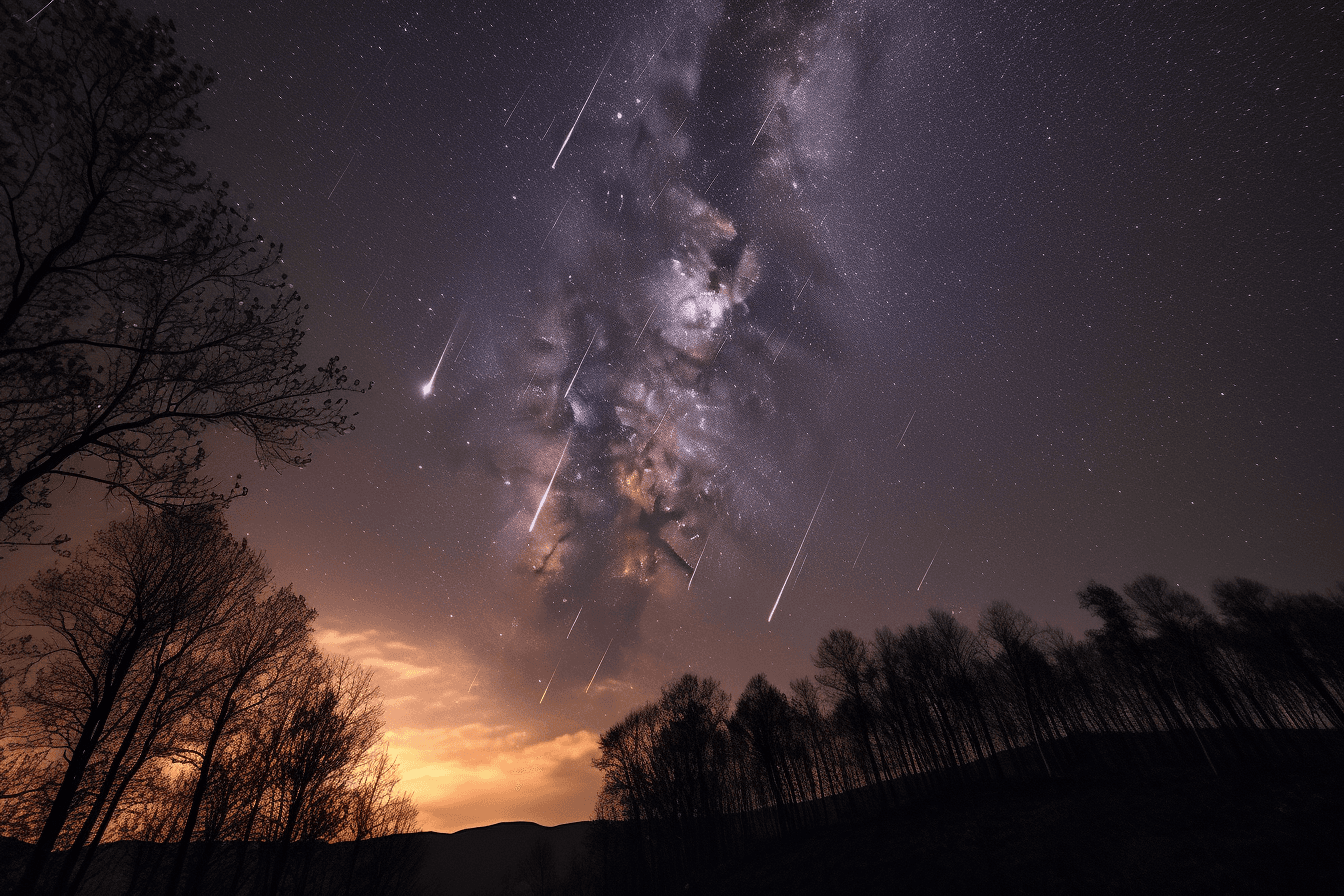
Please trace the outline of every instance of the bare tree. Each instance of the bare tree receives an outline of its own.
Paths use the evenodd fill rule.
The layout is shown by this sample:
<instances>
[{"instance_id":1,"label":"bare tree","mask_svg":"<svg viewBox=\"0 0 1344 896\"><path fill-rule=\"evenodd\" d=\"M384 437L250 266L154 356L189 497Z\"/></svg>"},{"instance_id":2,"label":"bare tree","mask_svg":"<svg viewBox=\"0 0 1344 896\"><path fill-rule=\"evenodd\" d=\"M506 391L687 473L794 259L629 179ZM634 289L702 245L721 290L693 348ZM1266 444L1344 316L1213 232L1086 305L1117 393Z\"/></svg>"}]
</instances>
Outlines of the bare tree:
<instances>
[{"instance_id":1,"label":"bare tree","mask_svg":"<svg viewBox=\"0 0 1344 896\"><path fill-rule=\"evenodd\" d=\"M58 785L16 893L32 893L49 855L68 823L83 785L93 783L84 822L71 845L83 846L101 812L106 820L115 809L116 799L152 750L156 740L183 711L181 685L191 683L193 655L203 639L220 628L229 610L265 586L269 573L254 553L230 536L219 512L209 509L186 509L151 513L109 526L67 564L41 573L16 598L18 621L49 633L48 653L37 667L35 684L23 694L25 734L30 744L63 751Z\"/></svg>"},{"instance_id":2,"label":"bare tree","mask_svg":"<svg viewBox=\"0 0 1344 896\"><path fill-rule=\"evenodd\" d=\"M157 506L219 501L216 484L202 474L202 433L211 426L229 426L251 438L263 464L306 464L305 440L347 430L346 395L358 389L335 358L312 373L299 360L305 305L280 271L280 250L252 233L250 217L229 198L227 185L199 172L179 151L187 136L204 129L196 105L213 76L176 55L171 24L152 18L142 24L107 1L72 0L54 5L33 22L7 14L0 25L0 226L0 545L59 544L39 519L61 481L89 481L141 502Z\"/></svg>"},{"instance_id":3,"label":"bare tree","mask_svg":"<svg viewBox=\"0 0 1344 896\"><path fill-rule=\"evenodd\" d=\"M306 606L304 598L286 587L262 600L251 602L241 607L215 643L212 685L202 693L194 708L203 729L199 750L188 754L196 769L195 779L179 840L179 845L169 877L168 893L175 891L211 778L216 752L226 731L241 717L260 710L295 654L307 643L316 613Z\"/></svg>"}]
</instances>

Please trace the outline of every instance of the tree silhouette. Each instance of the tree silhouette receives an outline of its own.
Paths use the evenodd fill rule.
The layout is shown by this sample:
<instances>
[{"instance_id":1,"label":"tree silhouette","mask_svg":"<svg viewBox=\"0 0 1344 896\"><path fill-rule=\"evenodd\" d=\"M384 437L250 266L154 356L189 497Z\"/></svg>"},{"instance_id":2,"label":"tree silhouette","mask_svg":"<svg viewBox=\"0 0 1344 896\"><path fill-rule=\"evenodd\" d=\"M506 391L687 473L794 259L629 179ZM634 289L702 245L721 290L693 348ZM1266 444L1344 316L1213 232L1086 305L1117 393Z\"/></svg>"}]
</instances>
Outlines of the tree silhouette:
<instances>
[{"instance_id":1,"label":"tree silhouette","mask_svg":"<svg viewBox=\"0 0 1344 896\"><path fill-rule=\"evenodd\" d=\"M253 234L248 214L229 198L227 185L202 174L179 152L184 138L203 129L196 103L213 76L176 55L171 24L152 18L142 24L110 3L73 0L53 5L31 24L12 14L0 21L0 73L7 88L0 95L0 285L0 544L60 543L43 529L40 517L60 481L88 481L154 506L217 501L216 484L202 474L202 433L210 426L226 425L250 437L263 464L306 464L305 440L347 430L346 395L358 389L335 358L312 373L299 360L305 306L280 269L280 250Z\"/></svg>"},{"instance_id":2,"label":"tree silhouette","mask_svg":"<svg viewBox=\"0 0 1344 896\"><path fill-rule=\"evenodd\" d=\"M787 698L761 674L748 680L723 731L723 709L729 699L714 682L688 674L666 685L659 700L633 712L602 735L597 766L605 775L598 807L608 884L613 891L675 891L694 883L687 871L761 838L858 815L888 812L903 799L984 778L1062 777L1155 767L1219 770L1223 763L1245 769L1310 761L1337 764L1344 669L1344 594L1285 594L1244 578L1214 583L1215 616L1197 597L1147 574L1116 590L1092 581L1078 593L1080 604L1102 623L1082 640L1037 623L1006 601L991 602L972 631L951 613L933 608L926 620L898 631L880 627L871 642L841 628L822 637L814 655L815 679L795 681Z\"/></svg>"},{"instance_id":3,"label":"tree silhouette","mask_svg":"<svg viewBox=\"0 0 1344 896\"><path fill-rule=\"evenodd\" d=\"M364 842L413 830L417 809L397 788L397 770L381 741L381 704L367 672L347 660L323 657L312 644L313 613L291 588L273 588L261 557L229 534L219 509L206 506L150 511L111 525L66 560L35 576L29 586L4 593L8 622L0 721L0 831L34 841L13 892L75 894L92 872L100 843L111 837L140 841L128 892L202 892L217 851L232 861L210 888L231 880L233 893L250 872L256 893L277 893L288 879L306 887L317 842L356 841L345 861L344 889L366 885L378 874L391 883L404 877L387 863L410 858L404 844L363 846ZM304 864L291 868L296 845Z\"/></svg>"},{"instance_id":4,"label":"tree silhouette","mask_svg":"<svg viewBox=\"0 0 1344 896\"><path fill-rule=\"evenodd\" d=\"M63 885L96 825L102 833L128 783L162 743L161 737L186 713L198 681L199 650L223 627L229 613L266 586L269 574L254 553L231 537L218 511L207 508L155 512L110 525L66 565L45 571L15 597L20 624L39 627L51 637L34 686L23 693L22 729L30 741L61 747L66 757L57 768L59 783L16 893L31 893L51 852L65 828L90 770L96 771L82 825L74 835L61 875Z\"/></svg>"}]
</instances>

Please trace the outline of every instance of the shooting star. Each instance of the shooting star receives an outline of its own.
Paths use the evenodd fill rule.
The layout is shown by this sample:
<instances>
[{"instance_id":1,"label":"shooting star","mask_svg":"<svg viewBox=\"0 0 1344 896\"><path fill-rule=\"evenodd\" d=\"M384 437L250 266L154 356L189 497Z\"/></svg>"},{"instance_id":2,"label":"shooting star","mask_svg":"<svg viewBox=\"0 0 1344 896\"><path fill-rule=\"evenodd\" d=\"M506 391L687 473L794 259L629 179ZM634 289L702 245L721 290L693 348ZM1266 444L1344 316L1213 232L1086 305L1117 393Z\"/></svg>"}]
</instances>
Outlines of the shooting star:
<instances>
[{"instance_id":1,"label":"shooting star","mask_svg":"<svg viewBox=\"0 0 1344 896\"><path fill-rule=\"evenodd\" d=\"M852 569L856 568L860 556L865 546L869 536L866 534L860 547L852 564Z\"/></svg>"},{"instance_id":2,"label":"shooting star","mask_svg":"<svg viewBox=\"0 0 1344 896\"><path fill-rule=\"evenodd\" d=\"M777 608L800 556L818 512L827 492L834 470L832 469L817 505L806 529L795 556L770 613L767 618L768 623L772 621L773 615Z\"/></svg>"},{"instance_id":3,"label":"shooting star","mask_svg":"<svg viewBox=\"0 0 1344 896\"><path fill-rule=\"evenodd\" d=\"M705 543L693 569L692 574L688 582L687 590L690 590L699 566L707 549L708 539L706 538Z\"/></svg>"},{"instance_id":4,"label":"shooting star","mask_svg":"<svg viewBox=\"0 0 1344 896\"><path fill-rule=\"evenodd\" d=\"M597 334L595 330L576 370L562 397L562 400L566 399L579 373L580 372Z\"/></svg>"},{"instance_id":5,"label":"shooting star","mask_svg":"<svg viewBox=\"0 0 1344 896\"><path fill-rule=\"evenodd\" d=\"M775 107L778 103L777 99L771 106L766 116L763 120L750 145L753 146L758 139L770 117L773 113Z\"/></svg>"},{"instance_id":6,"label":"shooting star","mask_svg":"<svg viewBox=\"0 0 1344 896\"><path fill-rule=\"evenodd\" d=\"M554 170L586 108L586 107L609 63L619 42L619 36L617 42L612 48L602 66L574 122L565 137L555 159L550 167Z\"/></svg>"},{"instance_id":7,"label":"shooting star","mask_svg":"<svg viewBox=\"0 0 1344 896\"><path fill-rule=\"evenodd\" d=\"M598 664L588 685L585 689L585 694L587 694L597 675L614 639L614 636L609 642L609 643L598 663Z\"/></svg>"},{"instance_id":8,"label":"shooting star","mask_svg":"<svg viewBox=\"0 0 1344 896\"><path fill-rule=\"evenodd\" d=\"M638 345L641 338L651 320L657 306L655 305L653 309L651 310L649 315L640 331L635 342L632 346L632 349Z\"/></svg>"},{"instance_id":9,"label":"shooting star","mask_svg":"<svg viewBox=\"0 0 1344 896\"><path fill-rule=\"evenodd\" d=\"M565 210L566 210L570 200L567 198L561 209L558 213L541 245L544 246L557 225Z\"/></svg>"},{"instance_id":10,"label":"shooting star","mask_svg":"<svg viewBox=\"0 0 1344 896\"><path fill-rule=\"evenodd\" d=\"M916 590L921 590L923 585L932 566L936 560L936 558L946 540L946 535L936 549L932 558Z\"/></svg>"},{"instance_id":11,"label":"shooting star","mask_svg":"<svg viewBox=\"0 0 1344 896\"><path fill-rule=\"evenodd\" d=\"M900 448L916 413L912 412L911 416L908 420L906 425L898 441L897 449Z\"/></svg>"},{"instance_id":12,"label":"shooting star","mask_svg":"<svg viewBox=\"0 0 1344 896\"><path fill-rule=\"evenodd\" d=\"M543 702L556 673L558 672L558 668L559 662L553 671L552 675L548 681L546 686L539 700L539 704Z\"/></svg>"},{"instance_id":13,"label":"shooting star","mask_svg":"<svg viewBox=\"0 0 1344 896\"><path fill-rule=\"evenodd\" d=\"M352 155L351 159L342 171L337 181L334 185L327 198L329 201L342 180L345 174L353 163L354 159L358 156L358 152L356 150Z\"/></svg>"},{"instance_id":14,"label":"shooting star","mask_svg":"<svg viewBox=\"0 0 1344 896\"><path fill-rule=\"evenodd\" d=\"M566 639L568 639L572 633L579 617L581 614L583 608L581 605L577 614L567 634Z\"/></svg>"},{"instance_id":15,"label":"shooting star","mask_svg":"<svg viewBox=\"0 0 1344 896\"><path fill-rule=\"evenodd\" d=\"M469 695L476 682L479 675L479 668L474 675L472 680L469 686L467 694Z\"/></svg>"},{"instance_id":16,"label":"shooting star","mask_svg":"<svg viewBox=\"0 0 1344 896\"><path fill-rule=\"evenodd\" d=\"M422 396L427 397L432 393L434 383L442 363L454 337L461 320L460 313L454 326L430 378L422 387Z\"/></svg>"},{"instance_id":17,"label":"shooting star","mask_svg":"<svg viewBox=\"0 0 1344 896\"><path fill-rule=\"evenodd\" d=\"M49 0L49 2L41 8L38 12L33 14L29 19L25 21L25 24L30 23L55 2L55 0Z\"/></svg>"},{"instance_id":18,"label":"shooting star","mask_svg":"<svg viewBox=\"0 0 1344 896\"><path fill-rule=\"evenodd\" d=\"M793 303L793 309L796 310L796 303L806 289L810 284L812 278L809 276L805 281L803 285L795 296Z\"/></svg>"},{"instance_id":19,"label":"shooting star","mask_svg":"<svg viewBox=\"0 0 1344 896\"><path fill-rule=\"evenodd\" d=\"M510 121L527 92L535 81L535 79L524 88L514 106L511 110L504 123L502 129L507 127Z\"/></svg>"},{"instance_id":20,"label":"shooting star","mask_svg":"<svg viewBox=\"0 0 1344 896\"><path fill-rule=\"evenodd\" d=\"M361 310L365 307L369 299L375 290L382 277L386 270L380 272L373 285L368 292L364 301L361 305Z\"/></svg>"},{"instance_id":21,"label":"shooting star","mask_svg":"<svg viewBox=\"0 0 1344 896\"><path fill-rule=\"evenodd\" d=\"M540 501L537 509L528 531L532 532L546 501L563 461L573 435L572 431L566 442L549 483Z\"/></svg>"},{"instance_id":22,"label":"shooting star","mask_svg":"<svg viewBox=\"0 0 1344 896\"><path fill-rule=\"evenodd\" d=\"M655 53L650 55L644 66L632 83L632 88L637 85L655 58L660 55L670 41L675 31L675 27L670 29L667 37L664 41L662 45Z\"/></svg>"}]
</instances>

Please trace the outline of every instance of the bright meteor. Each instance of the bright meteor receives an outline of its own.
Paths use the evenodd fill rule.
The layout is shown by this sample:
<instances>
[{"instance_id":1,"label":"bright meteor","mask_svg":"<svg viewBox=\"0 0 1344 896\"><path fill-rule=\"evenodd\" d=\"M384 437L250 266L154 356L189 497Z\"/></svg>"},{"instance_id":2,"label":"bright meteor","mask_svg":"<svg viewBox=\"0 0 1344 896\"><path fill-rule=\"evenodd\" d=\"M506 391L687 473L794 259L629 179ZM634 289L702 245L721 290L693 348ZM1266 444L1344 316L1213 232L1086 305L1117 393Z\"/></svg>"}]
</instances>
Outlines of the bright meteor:
<instances>
[{"instance_id":1,"label":"bright meteor","mask_svg":"<svg viewBox=\"0 0 1344 896\"><path fill-rule=\"evenodd\" d=\"M528 531L532 532L539 517L541 511L545 503L563 462L569 444L572 439L572 431L562 451L554 472L542 497Z\"/></svg>"},{"instance_id":2,"label":"bright meteor","mask_svg":"<svg viewBox=\"0 0 1344 896\"><path fill-rule=\"evenodd\" d=\"M774 614L801 555L808 536L813 523L827 492L834 470L829 475L821 496L809 522L789 570L772 609L767 618L767 623L771 622Z\"/></svg>"},{"instance_id":3,"label":"bright meteor","mask_svg":"<svg viewBox=\"0 0 1344 896\"><path fill-rule=\"evenodd\" d=\"M588 685L585 689L585 694L588 692L596 677L611 645L614 641L614 637L610 640L608 645L599 661L599 662Z\"/></svg>"},{"instance_id":4,"label":"bright meteor","mask_svg":"<svg viewBox=\"0 0 1344 896\"><path fill-rule=\"evenodd\" d=\"M539 704L542 703L557 672L559 663L557 665L553 671L552 675L548 681L539 700Z\"/></svg>"},{"instance_id":5,"label":"bright meteor","mask_svg":"<svg viewBox=\"0 0 1344 896\"><path fill-rule=\"evenodd\" d=\"M616 48L619 43L619 38L617 44L613 46L602 66L574 122L563 140L555 159L550 167L554 170L558 161L578 124L601 78L610 62Z\"/></svg>"},{"instance_id":6,"label":"bright meteor","mask_svg":"<svg viewBox=\"0 0 1344 896\"><path fill-rule=\"evenodd\" d=\"M422 387L422 396L427 397L432 393L435 380L448 350L452 342L461 320L460 314L453 328L429 380Z\"/></svg>"}]
</instances>

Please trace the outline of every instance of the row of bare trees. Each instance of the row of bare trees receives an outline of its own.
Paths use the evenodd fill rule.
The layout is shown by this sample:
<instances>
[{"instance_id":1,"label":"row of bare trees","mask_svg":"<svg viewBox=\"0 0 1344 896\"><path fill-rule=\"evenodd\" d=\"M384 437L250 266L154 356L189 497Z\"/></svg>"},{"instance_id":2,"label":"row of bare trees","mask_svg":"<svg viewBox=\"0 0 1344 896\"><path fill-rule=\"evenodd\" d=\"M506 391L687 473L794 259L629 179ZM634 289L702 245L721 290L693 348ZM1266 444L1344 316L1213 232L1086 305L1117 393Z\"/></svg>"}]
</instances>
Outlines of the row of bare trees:
<instances>
[{"instance_id":1,"label":"row of bare trees","mask_svg":"<svg viewBox=\"0 0 1344 896\"><path fill-rule=\"evenodd\" d=\"M334 840L363 841L412 829L417 811L406 796L395 793L397 775L381 741L381 702L367 671L346 660L326 657L312 643L313 610L290 588L276 586L258 553L230 534L220 512L208 507L149 512L110 525L87 545L3 598L7 631L4 702L0 725L0 832L34 844L13 892L75 894L90 875L100 843L123 839L158 844L149 860L137 862L135 892L201 892L208 873L212 892L275 894L288 887L295 845Z\"/></svg>"},{"instance_id":2,"label":"row of bare trees","mask_svg":"<svg viewBox=\"0 0 1344 896\"><path fill-rule=\"evenodd\" d=\"M1004 601L989 605L973 630L947 611L932 609L927 620L899 632L883 627L868 641L847 630L833 630L817 645L815 678L792 682L788 695L758 674L734 702L715 680L688 674L666 686L658 700L636 710L602 735L597 765L606 777L596 810L599 820L614 821L607 847L623 857L620 865L640 877L621 884L641 888L676 877L676 868L704 867L724 851L760 837L891 806L899 800L956 782L1178 766L1203 768L1205 773L1329 756L1339 748L1333 733L1344 727L1344 594L1285 594L1244 578L1215 583L1214 612L1190 594L1155 576L1143 576L1118 591L1093 582L1077 594L1101 625L1080 640L1036 622Z\"/></svg>"}]
</instances>

